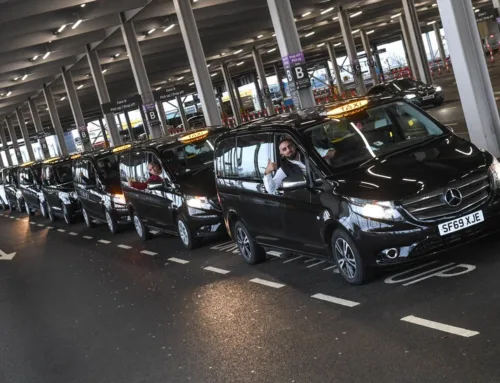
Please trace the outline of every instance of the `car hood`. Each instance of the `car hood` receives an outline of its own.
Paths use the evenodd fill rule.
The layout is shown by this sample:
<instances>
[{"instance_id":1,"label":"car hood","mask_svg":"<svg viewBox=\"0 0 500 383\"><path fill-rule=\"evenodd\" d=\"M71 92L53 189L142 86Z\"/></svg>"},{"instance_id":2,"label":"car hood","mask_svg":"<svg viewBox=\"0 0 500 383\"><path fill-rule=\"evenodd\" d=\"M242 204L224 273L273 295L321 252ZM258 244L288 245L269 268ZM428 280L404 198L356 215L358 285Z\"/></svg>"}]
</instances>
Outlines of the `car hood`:
<instances>
[{"instance_id":1,"label":"car hood","mask_svg":"<svg viewBox=\"0 0 500 383\"><path fill-rule=\"evenodd\" d=\"M193 196L208 197L210 198L216 196L215 175L213 169L206 169L196 173L192 174L188 174L177 180L176 183L179 187L179 191L183 194Z\"/></svg>"},{"instance_id":2,"label":"car hood","mask_svg":"<svg viewBox=\"0 0 500 383\"><path fill-rule=\"evenodd\" d=\"M386 201L399 201L409 196L427 192L443 186L468 174L475 171L487 171L488 167L492 161L492 156L487 152L480 150L469 142L454 135L447 135L436 139L427 144L414 147L397 153L385 155L371 161L363 166L331 178L339 184L335 188L335 193L348 197Z\"/></svg>"},{"instance_id":3,"label":"car hood","mask_svg":"<svg viewBox=\"0 0 500 383\"><path fill-rule=\"evenodd\" d=\"M430 93L434 93L435 91L435 87L431 85L420 85L417 87L402 90L401 93L405 95L410 94L414 94L418 96L421 96L426 95Z\"/></svg>"}]
</instances>

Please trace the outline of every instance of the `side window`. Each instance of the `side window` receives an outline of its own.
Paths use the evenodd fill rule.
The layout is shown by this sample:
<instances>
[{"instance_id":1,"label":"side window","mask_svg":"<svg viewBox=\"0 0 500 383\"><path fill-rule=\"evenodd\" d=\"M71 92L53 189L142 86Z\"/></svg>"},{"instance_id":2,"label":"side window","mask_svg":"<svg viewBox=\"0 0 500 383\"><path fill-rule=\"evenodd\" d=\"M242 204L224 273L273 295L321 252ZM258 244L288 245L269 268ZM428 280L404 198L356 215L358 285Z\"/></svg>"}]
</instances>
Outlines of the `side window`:
<instances>
[{"instance_id":1,"label":"side window","mask_svg":"<svg viewBox=\"0 0 500 383\"><path fill-rule=\"evenodd\" d=\"M55 185L55 177L54 172L52 166L48 166L44 168L43 169L42 173L43 177L43 184L47 186L51 186Z\"/></svg>"},{"instance_id":2,"label":"side window","mask_svg":"<svg viewBox=\"0 0 500 383\"><path fill-rule=\"evenodd\" d=\"M121 156L120 161L119 169L120 173L120 181L123 183L127 183L129 178L130 178L130 153L126 153Z\"/></svg>"},{"instance_id":3,"label":"side window","mask_svg":"<svg viewBox=\"0 0 500 383\"><path fill-rule=\"evenodd\" d=\"M233 137L220 142L217 148L215 156L215 164L216 172L217 176L222 177L237 177L236 154L237 151L236 146L236 137Z\"/></svg>"},{"instance_id":4,"label":"side window","mask_svg":"<svg viewBox=\"0 0 500 383\"><path fill-rule=\"evenodd\" d=\"M130 153L129 160L128 174L127 174L129 186L135 189L144 190L147 186L146 182L147 180L145 172L144 174L144 169L147 168L146 157L144 152L133 152L135 153Z\"/></svg>"},{"instance_id":5,"label":"side window","mask_svg":"<svg viewBox=\"0 0 500 383\"><path fill-rule=\"evenodd\" d=\"M238 136L236 142L235 155L233 168L234 168L237 178L253 180L258 181L262 181L266 167L267 167L269 160L273 161L274 157L274 145L272 139L272 135L268 134L259 134L255 135Z\"/></svg>"},{"instance_id":6,"label":"side window","mask_svg":"<svg viewBox=\"0 0 500 383\"><path fill-rule=\"evenodd\" d=\"M146 152L146 159L144 172L147 176L147 180L159 181L168 180L168 176L166 172L163 168L159 159L154 153L150 152Z\"/></svg>"},{"instance_id":7,"label":"side window","mask_svg":"<svg viewBox=\"0 0 500 383\"><path fill-rule=\"evenodd\" d=\"M19 172L19 178L20 184L26 186L31 185L33 184L33 180L32 175L29 169L21 169Z\"/></svg>"}]
</instances>

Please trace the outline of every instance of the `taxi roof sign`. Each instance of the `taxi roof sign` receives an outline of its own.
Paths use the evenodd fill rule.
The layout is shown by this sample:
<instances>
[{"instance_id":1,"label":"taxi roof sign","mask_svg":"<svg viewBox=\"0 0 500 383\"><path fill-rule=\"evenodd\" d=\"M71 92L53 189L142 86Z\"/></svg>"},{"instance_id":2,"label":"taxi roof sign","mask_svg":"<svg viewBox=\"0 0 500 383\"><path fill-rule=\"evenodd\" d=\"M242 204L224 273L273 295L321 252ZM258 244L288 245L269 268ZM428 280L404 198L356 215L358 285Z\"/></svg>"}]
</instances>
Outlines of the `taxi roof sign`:
<instances>
[{"instance_id":1,"label":"taxi roof sign","mask_svg":"<svg viewBox=\"0 0 500 383\"><path fill-rule=\"evenodd\" d=\"M43 161L43 165L44 164L50 163L56 161L60 159L60 157L54 157Z\"/></svg>"},{"instance_id":2,"label":"taxi roof sign","mask_svg":"<svg viewBox=\"0 0 500 383\"><path fill-rule=\"evenodd\" d=\"M113 154L114 153L123 151L127 149L131 148L132 145L130 144L124 144L126 145L119 146L112 149Z\"/></svg>"},{"instance_id":3,"label":"taxi roof sign","mask_svg":"<svg viewBox=\"0 0 500 383\"><path fill-rule=\"evenodd\" d=\"M332 109L327 112L327 116L336 118L341 117L347 116L355 113L360 110L364 109L369 102L368 99L363 99L344 104Z\"/></svg>"},{"instance_id":4,"label":"taxi roof sign","mask_svg":"<svg viewBox=\"0 0 500 383\"><path fill-rule=\"evenodd\" d=\"M77 159L81 157L81 154L76 154L74 155L73 155L69 158L73 160L76 159Z\"/></svg>"},{"instance_id":5,"label":"taxi roof sign","mask_svg":"<svg viewBox=\"0 0 500 383\"><path fill-rule=\"evenodd\" d=\"M189 134L183 136L178 138L178 140L185 143L186 142L194 141L196 140L205 138L208 135L209 131L205 129L200 131Z\"/></svg>"},{"instance_id":6,"label":"taxi roof sign","mask_svg":"<svg viewBox=\"0 0 500 383\"><path fill-rule=\"evenodd\" d=\"M26 167L31 165L35 163L35 161L31 161L24 163L20 166L22 167Z\"/></svg>"}]
</instances>

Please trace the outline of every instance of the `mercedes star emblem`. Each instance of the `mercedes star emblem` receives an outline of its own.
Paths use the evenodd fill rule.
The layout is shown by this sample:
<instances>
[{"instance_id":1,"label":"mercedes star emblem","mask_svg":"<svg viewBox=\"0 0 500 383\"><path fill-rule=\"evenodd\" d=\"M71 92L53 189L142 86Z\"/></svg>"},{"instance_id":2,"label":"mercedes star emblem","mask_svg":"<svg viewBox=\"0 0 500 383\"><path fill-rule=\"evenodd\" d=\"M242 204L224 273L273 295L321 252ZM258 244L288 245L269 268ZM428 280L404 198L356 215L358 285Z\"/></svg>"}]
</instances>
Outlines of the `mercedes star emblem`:
<instances>
[{"instance_id":1,"label":"mercedes star emblem","mask_svg":"<svg viewBox=\"0 0 500 383\"><path fill-rule=\"evenodd\" d=\"M456 207L460 205L463 199L462 195L460 191L456 189L448 189L445 193L444 197L445 201L449 206Z\"/></svg>"}]
</instances>

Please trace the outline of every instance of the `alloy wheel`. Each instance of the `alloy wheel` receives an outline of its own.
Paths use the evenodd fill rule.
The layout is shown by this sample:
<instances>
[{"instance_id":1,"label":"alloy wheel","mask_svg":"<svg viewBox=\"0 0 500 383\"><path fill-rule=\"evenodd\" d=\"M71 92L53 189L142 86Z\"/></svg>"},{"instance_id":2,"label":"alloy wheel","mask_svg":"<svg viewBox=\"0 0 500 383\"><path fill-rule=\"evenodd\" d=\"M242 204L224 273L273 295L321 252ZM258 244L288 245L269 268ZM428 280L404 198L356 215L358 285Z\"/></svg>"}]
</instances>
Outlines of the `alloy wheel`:
<instances>
[{"instance_id":1,"label":"alloy wheel","mask_svg":"<svg viewBox=\"0 0 500 383\"><path fill-rule=\"evenodd\" d=\"M239 248L241 253L245 259L250 259L252 253L250 245L250 241L247 235L243 229L242 228L238 228L236 237Z\"/></svg>"},{"instance_id":2,"label":"alloy wheel","mask_svg":"<svg viewBox=\"0 0 500 383\"><path fill-rule=\"evenodd\" d=\"M189 234L187 229L183 221L179 219L178 222L178 229L180 237L184 245L188 246L189 244L190 239L189 238Z\"/></svg>"},{"instance_id":3,"label":"alloy wheel","mask_svg":"<svg viewBox=\"0 0 500 383\"><path fill-rule=\"evenodd\" d=\"M45 205L44 202L40 202L40 211L43 217L46 217L47 215L47 213L45 209Z\"/></svg>"},{"instance_id":4,"label":"alloy wheel","mask_svg":"<svg viewBox=\"0 0 500 383\"><path fill-rule=\"evenodd\" d=\"M90 219L85 209L82 209L82 213L86 224L88 226L90 226L91 222L90 223Z\"/></svg>"},{"instance_id":5,"label":"alloy wheel","mask_svg":"<svg viewBox=\"0 0 500 383\"><path fill-rule=\"evenodd\" d=\"M135 215L134 216L134 226L138 235L142 238L143 236L143 231L141 223L139 219L140 218Z\"/></svg>"},{"instance_id":6,"label":"alloy wheel","mask_svg":"<svg viewBox=\"0 0 500 383\"><path fill-rule=\"evenodd\" d=\"M114 232L114 223L112 218L109 213L110 212L106 212L105 217L106 215L106 221L109 228L111 232Z\"/></svg>"},{"instance_id":7,"label":"alloy wheel","mask_svg":"<svg viewBox=\"0 0 500 383\"><path fill-rule=\"evenodd\" d=\"M353 279L356 274L357 266L355 257L352 249L345 239L342 238L338 238L335 243L335 250L338 266L342 273L350 279Z\"/></svg>"}]
</instances>

